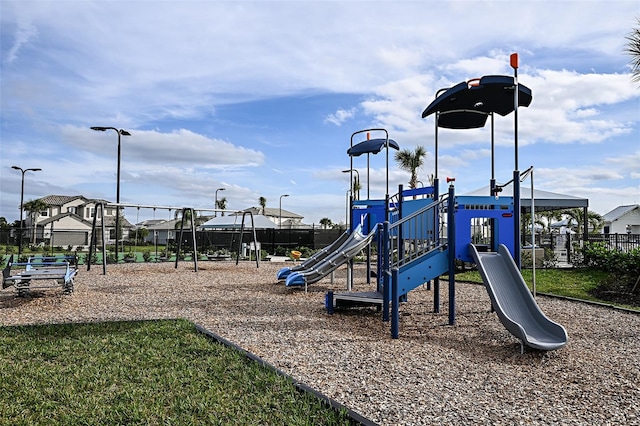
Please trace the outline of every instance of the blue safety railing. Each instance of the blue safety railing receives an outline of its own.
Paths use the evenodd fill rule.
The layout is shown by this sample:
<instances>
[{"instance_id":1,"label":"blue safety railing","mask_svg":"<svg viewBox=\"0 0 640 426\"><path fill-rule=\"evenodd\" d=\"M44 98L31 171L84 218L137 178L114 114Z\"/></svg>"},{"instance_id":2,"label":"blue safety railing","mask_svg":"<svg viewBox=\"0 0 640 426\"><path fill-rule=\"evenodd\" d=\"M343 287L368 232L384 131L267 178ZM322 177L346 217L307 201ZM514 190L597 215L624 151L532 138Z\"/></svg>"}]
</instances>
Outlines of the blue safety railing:
<instances>
[{"instance_id":1,"label":"blue safety railing","mask_svg":"<svg viewBox=\"0 0 640 426\"><path fill-rule=\"evenodd\" d=\"M378 238L379 268L379 289L383 294L383 320L389 320L389 307L393 300L392 337L398 337L397 319L399 298L415 287L415 283L421 284L420 278L430 280L449 270L454 270L453 246L455 241L455 192L452 184L449 189L449 194L394 223L385 222L378 227L380 238ZM455 291L453 281L450 276L450 323L455 322ZM413 287L405 285L400 289L399 282L404 274L406 278L416 276ZM441 216L447 213L447 236L439 231ZM433 299L439 298L439 289Z\"/></svg>"}]
</instances>

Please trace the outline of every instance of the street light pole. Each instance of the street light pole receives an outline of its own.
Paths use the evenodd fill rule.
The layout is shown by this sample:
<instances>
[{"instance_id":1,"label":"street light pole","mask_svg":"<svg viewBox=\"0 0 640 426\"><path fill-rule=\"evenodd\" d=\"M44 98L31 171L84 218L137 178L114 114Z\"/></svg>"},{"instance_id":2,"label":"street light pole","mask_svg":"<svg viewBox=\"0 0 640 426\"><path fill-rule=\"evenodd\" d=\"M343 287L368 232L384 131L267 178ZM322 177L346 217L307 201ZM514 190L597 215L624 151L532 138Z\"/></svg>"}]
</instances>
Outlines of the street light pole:
<instances>
[{"instance_id":1,"label":"street light pole","mask_svg":"<svg viewBox=\"0 0 640 426\"><path fill-rule=\"evenodd\" d=\"M117 179L116 202L118 205L120 202L120 180L121 158L121 136L132 136L129 132L123 129L118 129L114 127L109 127L95 126L90 128L95 131L100 131L113 130L117 133L118 137L117 164ZM119 246L118 242L119 220L119 209L120 207L119 204L116 208L116 218L115 229L116 245L115 243L116 251L116 264L119 260ZM104 222L104 217L102 219Z\"/></svg>"},{"instance_id":2,"label":"street light pole","mask_svg":"<svg viewBox=\"0 0 640 426\"><path fill-rule=\"evenodd\" d=\"M288 194L284 194L280 196L279 203L279 228L281 228L282 223L281 219L282 207L282 198L285 197L289 197L289 195Z\"/></svg>"},{"instance_id":3,"label":"street light pole","mask_svg":"<svg viewBox=\"0 0 640 426\"><path fill-rule=\"evenodd\" d=\"M218 199L218 191L224 190L227 189L222 187L215 190L215 198L214 213L214 217L217 217Z\"/></svg>"},{"instance_id":4,"label":"street light pole","mask_svg":"<svg viewBox=\"0 0 640 426\"><path fill-rule=\"evenodd\" d=\"M351 181L352 195L355 199L359 199L360 183L359 171L356 169L348 169L346 170L342 170L343 173L351 173L352 171L356 173L356 179L355 184ZM357 192L358 196L356 198L356 188ZM352 180L351 178L350 176L350 180ZM356 186L357 185L358 189Z\"/></svg>"},{"instance_id":5,"label":"street light pole","mask_svg":"<svg viewBox=\"0 0 640 426\"><path fill-rule=\"evenodd\" d=\"M13 169L20 170L22 175L21 178L21 189L20 212L20 227L19 242L19 246L18 255L21 255L22 244L23 222L23 210L24 188L24 181L25 173L29 171L33 171L34 172L43 170L40 168L30 168L24 169L20 167L16 166L12 166Z\"/></svg>"}]
</instances>

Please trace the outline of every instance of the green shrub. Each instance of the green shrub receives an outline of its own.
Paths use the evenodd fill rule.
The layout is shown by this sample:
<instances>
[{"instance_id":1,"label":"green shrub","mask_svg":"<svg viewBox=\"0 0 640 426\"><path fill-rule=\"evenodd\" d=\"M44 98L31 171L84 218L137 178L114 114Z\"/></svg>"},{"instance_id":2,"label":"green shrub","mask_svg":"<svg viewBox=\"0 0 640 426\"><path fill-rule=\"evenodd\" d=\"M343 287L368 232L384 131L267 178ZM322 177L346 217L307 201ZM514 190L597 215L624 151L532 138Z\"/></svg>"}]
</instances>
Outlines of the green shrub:
<instances>
[{"instance_id":1,"label":"green shrub","mask_svg":"<svg viewBox=\"0 0 640 426\"><path fill-rule=\"evenodd\" d=\"M599 242L585 244L582 250L583 258L583 265L587 267L591 267L595 268L618 275L633 275L637 276L640 272L640 249L634 249L626 252L619 250L612 250L607 247L605 243Z\"/></svg>"},{"instance_id":2,"label":"green shrub","mask_svg":"<svg viewBox=\"0 0 640 426\"><path fill-rule=\"evenodd\" d=\"M594 242L590 243L586 243L581 252L583 256L582 266L593 268L605 272L609 275L594 291L597 296L602 298L621 297L620 302L632 305L636 302L632 300L634 292L637 288L637 280L640 273L640 249L634 249L626 252L619 250L611 250L602 242Z\"/></svg>"},{"instance_id":3,"label":"green shrub","mask_svg":"<svg viewBox=\"0 0 640 426\"><path fill-rule=\"evenodd\" d=\"M558 264L558 260L556 255L553 249L549 248L544 248L544 256L542 264L542 268L547 269L552 268L556 268Z\"/></svg>"},{"instance_id":4,"label":"green shrub","mask_svg":"<svg viewBox=\"0 0 640 426\"><path fill-rule=\"evenodd\" d=\"M300 246L293 249L294 250L298 251L301 253L301 257L303 258L307 258L313 255L314 251L314 250L308 247L304 246Z\"/></svg>"}]
</instances>

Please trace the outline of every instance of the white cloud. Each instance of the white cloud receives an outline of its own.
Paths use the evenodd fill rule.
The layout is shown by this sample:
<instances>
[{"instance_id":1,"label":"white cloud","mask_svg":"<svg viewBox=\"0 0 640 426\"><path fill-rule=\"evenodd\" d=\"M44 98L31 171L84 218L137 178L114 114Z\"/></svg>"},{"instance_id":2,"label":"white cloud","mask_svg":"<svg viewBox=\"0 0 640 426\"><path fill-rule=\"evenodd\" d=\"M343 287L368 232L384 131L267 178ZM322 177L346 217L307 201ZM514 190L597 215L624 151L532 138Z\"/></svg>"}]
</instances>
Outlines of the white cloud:
<instances>
[{"instance_id":1,"label":"white cloud","mask_svg":"<svg viewBox=\"0 0 640 426\"><path fill-rule=\"evenodd\" d=\"M261 165L264 161L264 154L259 151L238 146L222 140L201 135L185 129L175 130L169 133L164 133L154 130L137 130L129 129L131 136L121 136L122 156L128 161L137 163L147 167L158 168L166 164L183 164L191 167L216 168L253 167ZM64 126L62 130L62 138L69 145L76 148L81 147L86 151L101 155L106 153L105 147L110 145L117 146L117 134L113 132L94 132L88 129L78 128L74 126ZM96 142L87 144L88 140Z\"/></svg>"},{"instance_id":2,"label":"white cloud","mask_svg":"<svg viewBox=\"0 0 640 426\"><path fill-rule=\"evenodd\" d=\"M354 117L356 109L352 108L348 110L340 109L334 113L329 115L324 119L325 123L331 123L337 126L340 126L347 120Z\"/></svg>"},{"instance_id":3,"label":"white cloud","mask_svg":"<svg viewBox=\"0 0 640 426\"><path fill-rule=\"evenodd\" d=\"M31 41L37 38L39 33L37 29L29 20L17 18L17 26L14 37L14 41L5 59L6 64L11 65L18 59L20 50Z\"/></svg>"}]
</instances>

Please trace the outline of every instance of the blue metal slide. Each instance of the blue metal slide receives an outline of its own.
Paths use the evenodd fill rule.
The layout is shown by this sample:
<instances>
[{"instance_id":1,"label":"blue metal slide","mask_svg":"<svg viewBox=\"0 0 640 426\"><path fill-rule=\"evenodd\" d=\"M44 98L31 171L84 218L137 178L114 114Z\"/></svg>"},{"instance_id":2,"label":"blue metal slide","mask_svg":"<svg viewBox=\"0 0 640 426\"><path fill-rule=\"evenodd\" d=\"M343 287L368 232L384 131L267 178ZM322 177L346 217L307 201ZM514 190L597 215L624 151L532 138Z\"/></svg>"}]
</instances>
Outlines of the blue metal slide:
<instances>
[{"instance_id":1,"label":"blue metal slide","mask_svg":"<svg viewBox=\"0 0 640 426\"><path fill-rule=\"evenodd\" d=\"M348 239L335 251L331 253L325 258L310 268L303 271L290 272L285 281L285 286L303 286L318 281L354 257L370 244L375 233L371 232L366 236L362 234L360 226L350 234Z\"/></svg>"},{"instance_id":2,"label":"blue metal slide","mask_svg":"<svg viewBox=\"0 0 640 426\"><path fill-rule=\"evenodd\" d=\"M507 330L521 341L521 353L524 349L524 345L541 350L554 350L565 346L568 340L567 333L563 326L552 321L542 312L531 294L508 249L505 245L500 245L497 252L479 252L473 244L469 244L469 250L482 277L493 306L500 320Z\"/></svg>"},{"instance_id":3,"label":"blue metal slide","mask_svg":"<svg viewBox=\"0 0 640 426\"><path fill-rule=\"evenodd\" d=\"M303 271L311 268L342 246L348 238L350 234L349 229L340 235L341 236L328 246L318 251L300 264L293 267L286 267L279 270L277 274L277 280L285 280L291 272Z\"/></svg>"}]
</instances>

